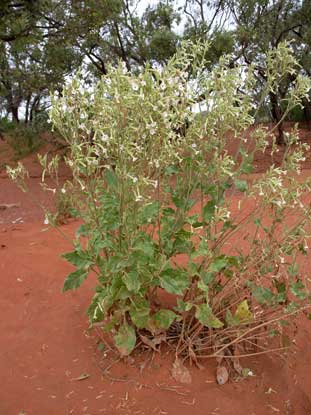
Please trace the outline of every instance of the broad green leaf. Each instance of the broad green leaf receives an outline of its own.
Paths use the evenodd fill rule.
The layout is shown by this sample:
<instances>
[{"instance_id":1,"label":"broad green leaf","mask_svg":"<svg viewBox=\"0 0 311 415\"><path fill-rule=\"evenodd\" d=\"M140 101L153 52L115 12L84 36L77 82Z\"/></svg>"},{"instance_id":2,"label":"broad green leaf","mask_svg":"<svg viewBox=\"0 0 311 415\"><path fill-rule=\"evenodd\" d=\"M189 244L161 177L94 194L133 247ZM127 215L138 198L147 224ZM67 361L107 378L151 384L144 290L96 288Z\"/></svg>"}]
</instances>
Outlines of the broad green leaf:
<instances>
[{"instance_id":1,"label":"broad green leaf","mask_svg":"<svg viewBox=\"0 0 311 415\"><path fill-rule=\"evenodd\" d=\"M114 170L107 169L105 173L105 179L109 187L113 189L117 188L118 184L118 180L116 174L112 171Z\"/></svg>"},{"instance_id":2,"label":"broad green leaf","mask_svg":"<svg viewBox=\"0 0 311 415\"><path fill-rule=\"evenodd\" d=\"M153 319L155 323L155 326L160 329L168 329L176 318L176 314L172 311L167 309L162 309L153 315Z\"/></svg>"},{"instance_id":3,"label":"broad green leaf","mask_svg":"<svg viewBox=\"0 0 311 415\"><path fill-rule=\"evenodd\" d=\"M201 239L199 245L191 255L191 258L196 258L202 256L207 256L208 252L209 252L209 248L208 244L205 239Z\"/></svg>"},{"instance_id":4,"label":"broad green leaf","mask_svg":"<svg viewBox=\"0 0 311 415\"><path fill-rule=\"evenodd\" d=\"M168 175L173 175L178 173L179 172L179 168L175 165L172 165L168 166L165 170L165 174Z\"/></svg>"},{"instance_id":5,"label":"broad green leaf","mask_svg":"<svg viewBox=\"0 0 311 415\"><path fill-rule=\"evenodd\" d=\"M133 304L130 309L130 316L132 320L132 321L136 327L141 329L144 328L148 328L148 323L150 316L150 309L147 301L141 301L143 302L137 304Z\"/></svg>"},{"instance_id":6,"label":"broad green leaf","mask_svg":"<svg viewBox=\"0 0 311 415\"><path fill-rule=\"evenodd\" d=\"M158 215L159 206L159 202L155 201L156 202L149 203L141 207L138 212L137 217L139 223L142 224L147 224L154 223Z\"/></svg>"},{"instance_id":7,"label":"broad green leaf","mask_svg":"<svg viewBox=\"0 0 311 415\"><path fill-rule=\"evenodd\" d=\"M149 258L153 257L155 248L154 242L150 240L146 239L147 240L137 242L133 247L133 250L141 251Z\"/></svg>"},{"instance_id":8,"label":"broad green leaf","mask_svg":"<svg viewBox=\"0 0 311 415\"><path fill-rule=\"evenodd\" d=\"M179 298L177 300L177 306L175 308L177 311L182 312L186 312L191 310L193 306L193 304L189 302L185 302Z\"/></svg>"},{"instance_id":9,"label":"broad green leaf","mask_svg":"<svg viewBox=\"0 0 311 415\"><path fill-rule=\"evenodd\" d=\"M300 281L298 281L298 282L290 284L290 289L293 294L298 298L301 300L304 300L307 296L308 295L306 289L306 288L302 282Z\"/></svg>"},{"instance_id":10,"label":"broad green leaf","mask_svg":"<svg viewBox=\"0 0 311 415\"><path fill-rule=\"evenodd\" d=\"M209 271L212 272L219 272L223 269L228 265L228 258L224 256L219 256L221 257L215 258L213 260L209 266Z\"/></svg>"},{"instance_id":11,"label":"broad green leaf","mask_svg":"<svg viewBox=\"0 0 311 415\"><path fill-rule=\"evenodd\" d=\"M129 291L136 293L138 293L141 285L138 273L135 271L130 271L130 272L123 275L122 278L122 279L126 286Z\"/></svg>"},{"instance_id":12,"label":"broad green leaf","mask_svg":"<svg viewBox=\"0 0 311 415\"><path fill-rule=\"evenodd\" d=\"M247 300L246 299L240 303L237 307L235 314L235 319L236 317L239 321L240 322L248 322L252 320L253 318L253 316L249 308Z\"/></svg>"},{"instance_id":13,"label":"broad green leaf","mask_svg":"<svg viewBox=\"0 0 311 415\"><path fill-rule=\"evenodd\" d=\"M214 217L216 205L214 200L209 200L203 208L203 219L208 222L209 221Z\"/></svg>"},{"instance_id":14,"label":"broad green leaf","mask_svg":"<svg viewBox=\"0 0 311 415\"><path fill-rule=\"evenodd\" d=\"M297 276L299 272L299 268L298 264L294 263L294 264L289 265L287 268L289 275L293 277Z\"/></svg>"},{"instance_id":15,"label":"broad green leaf","mask_svg":"<svg viewBox=\"0 0 311 415\"><path fill-rule=\"evenodd\" d=\"M240 323L238 319L234 316L232 314L230 310L227 310L226 313L225 319L228 326L230 327L238 325Z\"/></svg>"},{"instance_id":16,"label":"broad green leaf","mask_svg":"<svg viewBox=\"0 0 311 415\"><path fill-rule=\"evenodd\" d=\"M209 291L209 289L208 285L207 285L201 280L199 280L197 285L199 289L206 293L210 292Z\"/></svg>"},{"instance_id":17,"label":"broad green leaf","mask_svg":"<svg viewBox=\"0 0 311 415\"><path fill-rule=\"evenodd\" d=\"M209 305L207 304L203 304L196 306L196 311L195 315L201 324L210 328L219 328L223 327L224 324L214 315Z\"/></svg>"},{"instance_id":18,"label":"broad green leaf","mask_svg":"<svg viewBox=\"0 0 311 415\"><path fill-rule=\"evenodd\" d=\"M77 229L76 234L77 237L82 236L84 237L88 236L90 231L87 225L85 224L83 224Z\"/></svg>"},{"instance_id":19,"label":"broad green leaf","mask_svg":"<svg viewBox=\"0 0 311 415\"><path fill-rule=\"evenodd\" d=\"M243 192L247 191L248 187L247 181L245 180L241 180L235 179L237 180L234 180L235 187L240 191Z\"/></svg>"},{"instance_id":20,"label":"broad green leaf","mask_svg":"<svg viewBox=\"0 0 311 415\"><path fill-rule=\"evenodd\" d=\"M187 289L189 285L188 273L182 270L169 268L163 271L160 275L160 283L161 287L167 291L169 293L180 295L182 295L185 289Z\"/></svg>"},{"instance_id":21,"label":"broad green leaf","mask_svg":"<svg viewBox=\"0 0 311 415\"><path fill-rule=\"evenodd\" d=\"M114 337L114 341L117 348L122 358L124 356L128 356L133 350L136 344L136 336L135 329L131 326L126 323L120 327L118 332Z\"/></svg>"},{"instance_id":22,"label":"broad green leaf","mask_svg":"<svg viewBox=\"0 0 311 415\"><path fill-rule=\"evenodd\" d=\"M274 299L274 295L268 288L264 287L258 287L252 284L251 283L251 287L252 293L257 301L261 304L272 304L272 303Z\"/></svg>"},{"instance_id":23,"label":"broad green leaf","mask_svg":"<svg viewBox=\"0 0 311 415\"><path fill-rule=\"evenodd\" d=\"M214 272L204 271L200 273L200 275L203 282L207 285L208 285L213 282L215 278L215 274Z\"/></svg>"},{"instance_id":24,"label":"broad green leaf","mask_svg":"<svg viewBox=\"0 0 311 415\"><path fill-rule=\"evenodd\" d=\"M79 269L71 273L66 277L62 291L64 292L72 289L76 289L81 286L81 285L87 277L88 273L89 272L83 269Z\"/></svg>"},{"instance_id":25,"label":"broad green leaf","mask_svg":"<svg viewBox=\"0 0 311 415\"><path fill-rule=\"evenodd\" d=\"M75 251L70 252L62 255L63 258L65 259L70 263L80 269L81 268L86 268L90 266L93 262L91 258L87 253L87 252L75 250Z\"/></svg>"}]
</instances>

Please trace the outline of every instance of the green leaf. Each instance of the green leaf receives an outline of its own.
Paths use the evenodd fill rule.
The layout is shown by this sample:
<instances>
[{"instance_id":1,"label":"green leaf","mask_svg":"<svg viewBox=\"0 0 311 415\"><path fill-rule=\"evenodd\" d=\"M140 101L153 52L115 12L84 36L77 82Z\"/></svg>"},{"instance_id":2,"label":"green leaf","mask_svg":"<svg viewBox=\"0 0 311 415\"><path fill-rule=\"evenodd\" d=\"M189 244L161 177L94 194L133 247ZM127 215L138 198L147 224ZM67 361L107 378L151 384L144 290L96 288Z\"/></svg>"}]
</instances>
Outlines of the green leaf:
<instances>
[{"instance_id":1,"label":"green leaf","mask_svg":"<svg viewBox=\"0 0 311 415\"><path fill-rule=\"evenodd\" d=\"M105 179L109 187L113 189L117 188L118 184L118 180L116 175L113 170L107 169L105 172Z\"/></svg>"},{"instance_id":2,"label":"green leaf","mask_svg":"<svg viewBox=\"0 0 311 415\"><path fill-rule=\"evenodd\" d=\"M260 225L261 227L261 222L260 218L255 218L254 220L254 224L259 227Z\"/></svg>"},{"instance_id":3,"label":"green leaf","mask_svg":"<svg viewBox=\"0 0 311 415\"><path fill-rule=\"evenodd\" d=\"M133 350L136 344L136 334L134 328L126 323L119 328L118 334L114 336L114 341L117 348L122 358L124 356L128 356Z\"/></svg>"},{"instance_id":4,"label":"green leaf","mask_svg":"<svg viewBox=\"0 0 311 415\"><path fill-rule=\"evenodd\" d=\"M243 192L247 191L248 187L248 184L246 180L240 180L236 179L235 181L234 179L234 182L236 189L242 192Z\"/></svg>"},{"instance_id":5,"label":"green leaf","mask_svg":"<svg viewBox=\"0 0 311 415\"><path fill-rule=\"evenodd\" d=\"M304 300L307 296L306 288L302 282L301 281L297 281L299 282L293 283L290 286L291 291L295 296L301 300Z\"/></svg>"},{"instance_id":6,"label":"green leaf","mask_svg":"<svg viewBox=\"0 0 311 415\"><path fill-rule=\"evenodd\" d=\"M213 260L209 266L209 271L218 273L228 265L228 258L225 256L221 256L214 259Z\"/></svg>"},{"instance_id":7,"label":"green leaf","mask_svg":"<svg viewBox=\"0 0 311 415\"><path fill-rule=\"evenodd\" d=\"M189 302L185 302L179 298L177 300L177 306L174 308L179 312L186 312L191 310L193 306L193 304Z\"/></svg>"},{"instance_id":8,"label":"green leaf","mask_svg":"<svg viewBox=\"0 0 311 415\"><path fill-rule=\"evenodd\" d=\"M208 285L214 281L215 277L215 273L207 271L202 271L200 275L203 282L207 285Z\"/></svg>"},{"instance_id":9,"label":"green leaf","mask_svg":"<svg viewBox=\"0 0 311 415\"><path fill-rule=\"evenodd\" d=\"M298 275L299 271L299 267L298 264L294 263L294 264L289 265L287 269L289 274L289 275L293 277Z\"/></svg>"},{"instance_id":10,"label":"green leaf","mask_svg":"<svg viewBox=\"0 0 311 415\"><path fill-rule=\"evenodd\" d=\"M87 277L88 273L89 272L83 269L79 269L69 274L65 280L64 285L62 291L63 292L73 289L76 289L81 286L81 285Z\"/></svg>"},{"instance_id":11,"label":"green leaf","mask_svg":"<svg viewBox=\"0 0 311 415\"><path fill-rule=\"evenodd\" d=\"M207 285L201 280L199 280L197 284L197 286L200 290L204 292L208 295L209 291L209 289L208 285Z\"/></svg>"},{"instance_id":12,"label":"green leaf","mask_svg":"<svg viewBox=\"0 0 311 415\"><path fill-rule=\"evenodd\" d=\"M152 258L154 255L155 246L153 241L146 239L148 240L139 241L133 246L133 250L143 252L148 258Z\"/></svg>"},{"instance_id":13,"label":"green leaf","mask_svg":"<svg viewBox=\"0 0 311 415\"><path fill-rule=\"evenodd\" d=\"M207 256L207 255L209 251L209 247L205 239L201 239L201 240L198 247L197 248L191 255L191 258L196 258L202 256Z\"/></svg>"},{"instance_id":14,"label":"green leaf","mask_svg":"<svg viewBox=\"0 0 311 415\"><path fill-rule=\"evenodd\" d=\"M199 320L201 324L210 328L219 328L223 327L224 324L214 315L209 305L207 304L202 304L197 306L196 305L196 310L195 317Z\"/></svg>"},{"instance_id":15,"label":"green leaf","mask_svg":"<svg viewBox=\"0 0 311 415\"><path fill-rule=\"evenodd\" d=\"M147 224L154 223L158 215L159 205L159 201L154 201L156 202L149 203L145 205L140 208L137 215L137 219L140 224Z\"/></svg>"},{"instance_id":16,"label":"green leaf","mask_svg":"<svg viewBox=\"0 0 311 415\"><path fill-rule=\"evenodd\" d=\"M80 235L81 236L85 237L88 236L90 231L87 225L86 224L82 224L77 230L76 233L77 239Z\"/></svg>"},{"instance_id":17,"label":"green leaf","mask_svg":"<svg viewBox=\"0 0 311 415\"><path fill-rule=\"evenodd\" d=\"M270 305L273 303L274 299L274 294L268 288L264 287L258 287L254 285L256 284L250 283L248 284L251 289L252 293L255 298L259 303L260 304L266 304Z\"/></svg>"},{"instance_id":18,"label":"green leaf","mask_svg":"<svg viewBox=\"0 0 311 415\"><path fill-rule=\"evenodd\" d=\"M182 295L185 289L187 289L189 285L188 273L182 270L169 268L163 271L160 275L160 283L161 287L169 293L173 294Z\"/></svg>"},{"instance_id":19,"label":"green leaf","mask_svg":"<svg viewBox=\"0 0 311 415\"><path fill-rule=\"evenodd\" d=\"M122 278L123 281L129 291L136 293L138 293L141 286L139 276L137 272L135 271L130 271L130 272L123 275Z\"/></svg>"},{"instance_id":20,"label":"green leaf","mask_svg":"<svg viewBox=\"0 0 311 415\"><path fill-rule=\"evenodd\" d=\"M179 168L175 165L172 165L168 166L165 170L165 174L168 175L173 175L178 173L179 172Z\"/></svg>"},{"instance_id":21,"label":"green leaf","mask_svg":"<svg viewBox=\"0 0 311 415\"><path fill-rule=\"evenodd\" d=\"M153 319L157 328L167 330L171 325L175 319L176 318L176 314L172 311L167 309L162 309L153 315Z\"/></svg>"},{"instance_id":22,"label":"green leaf","mask_svg":"<svg viewBox=\"0 0 311 415\"><path fill-rule=\"evenodd\" d=\"M216 205L214 200L209 200L203 208L203 218L205 221L209 221L214 217Z\"/></svg>"},{"instance_id":23,"label":"green leaf","mask_svg":"<svg viewBox=\"0 0 311 415\"><path fill-rule=\"evenodd\" d=\"M148 323L150 316L150 309L147 301L145 300L144 300L140 303L136 303L132 305L129 312L130 312L130 316L132 320L132 321L136 327L141 329L144 328L148 328Z\"/></svg>"},{"instance_id":24,"label":"green leaf","mask_svg":"<svg viewBox=\"0 0 311 415\"><path fill-rule=\"evenodd\" d=\"M239 325L240 322L239 321L235 316L233 316L230 310L227 310L226 313L225 319L227 323L228 326L230 327L234 326Z\"/></svg>"},{"instance_id":25,"label":"green leaf","mask_svg":"<svg viewBox=\"0 0 311 415\"><path fill-rule=\"evenodd\" d=\"M91 258L88 254L87 252L75 250L75 251L70 252L62 255L62 257L68 261L70 263L80 269L89 267L93 262Z\"/></svg>"}]
</instances>

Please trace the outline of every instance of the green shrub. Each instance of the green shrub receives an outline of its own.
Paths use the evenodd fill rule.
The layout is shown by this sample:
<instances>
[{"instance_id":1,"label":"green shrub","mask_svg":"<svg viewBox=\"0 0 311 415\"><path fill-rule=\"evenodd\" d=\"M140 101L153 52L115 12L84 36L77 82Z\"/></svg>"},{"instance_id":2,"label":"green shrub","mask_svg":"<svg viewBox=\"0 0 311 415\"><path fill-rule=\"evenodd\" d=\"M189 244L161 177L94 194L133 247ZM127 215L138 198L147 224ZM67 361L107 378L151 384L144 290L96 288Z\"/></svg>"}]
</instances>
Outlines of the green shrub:
<instances>
[{"instance_id":1,"label":"green shrub","mask_svg":"<svg viewBox=\"0 0 311 415\"><path fill-rule=\"evenodd\" d=\"M66 160L74 179L67 185L73 201L74 213L83 223L76 232L73 251L63 257L77 268L65 280L63 291L79 288L92 270L97 274L98 282L88 313L91 322L102 322L103 329L112 333L115 345L122 357L132 352L138 339L149 339L149 345L165 333L167 341L175 347L177 355L192 360L235 353L238 347L243 349L242 355L249 353L249 348L257 344L259 352L267 351L266 339L273 336L283 337L286 324L291 322L294 316L309 307L310 296L300 264L306 252L310 228L310 206L304 203L304 194L311 189L309 183L297 179L306 146L299 144L297 130L287 135L288 146L281 167L273 166L260 177L250 180L254 152L266 150L269 131L260 127L246 132L253 123L251 91L255 81L251 70L241 77L241 68L229 68L225 57L211 72L205 71L204 56L206 45L185 44L161 71L148 67L138 75L129 74L122 64L112 69L92 90L84 88L78 76L64 89L62 97L53 99L50 116L54 125L67 141L71 151ZM282 44L270 57L267 90L295 67L294 59ZM308 91L309 85L305 78L299 78L288 100L288 111ZM193 115L191 108L201 98L208 109L203 117ZM239 150L233 155L227 152L227 135L234 136ZM170 307L161 305L161 291L174 295L174 304ZM178 133L186 118L190 122L184 136ZM248 152L247 134L255 144L252 152ZM11 170L11 176L18 180L19 172ZM53 225L55 218L48 214L47 219ZM293 216L296 222L292 224L286 219Z\"/></svg>"},{"instance_id":2,"label":"green shrub","mask_svg":"<svg viewBox=\"0 0 311 415\"><path fill-rule=\"evenodd\" d=\"M21 123L19 124L15 124L6 134L6 140L14 150L14 154L16 159L22 158L31 153L35 152L41 146L42 142L40 136L40 129L37 128L37 126L27 125Z\"/></svg>"}]
</instances>

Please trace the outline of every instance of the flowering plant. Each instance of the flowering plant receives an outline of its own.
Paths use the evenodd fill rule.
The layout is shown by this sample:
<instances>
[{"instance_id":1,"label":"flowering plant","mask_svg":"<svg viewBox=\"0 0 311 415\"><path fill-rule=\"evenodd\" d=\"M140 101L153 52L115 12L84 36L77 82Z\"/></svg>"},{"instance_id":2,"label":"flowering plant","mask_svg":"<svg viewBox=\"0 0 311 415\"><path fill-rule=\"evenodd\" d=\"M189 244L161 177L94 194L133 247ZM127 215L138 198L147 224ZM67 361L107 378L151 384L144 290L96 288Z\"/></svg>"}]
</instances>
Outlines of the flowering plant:
<instances>
[{"instance_id":1,"label":"flowering plant","mask_svg":"<svg viewBox=\"0 0 311 415\"><path fill-rule=\"evenodd\" d=\"M285 155L280 166L271 166L263 175L251 176L254 153L266 151L272 134L265 126L254 127L253 76L252 69L246 72L239 67L230 69L227 58L222 58L210 73L205 68L206 44L194 45L186 43L162 70L147 66L143 72L136 75L127 72L124 64L110 70L93 89L85 88L79 75L64 90L62 96L53 98L50 116L54 125L67 141L70 151L66 161L72 172L72 180L65 185L74 201L74 215L83 222L75 234L74 249L63 257L77 268L65 280L64 291L78 288L92 270L97 274L98 284L88 312L92 324L101 322L102 328L112 333L115 345L122 356L130 354L139 340L154 347L163 339L175 347L176 354L197 362L197 358L227 356L244 347L243 355L258 347L260 352L268 350L265 341L270 336L284 336L287 325L298 312L307 309L310 297L300 259L307 253L310 227L310 206L304 201L311 184L297 178L307 145L300 143L296 129L288 135ZM282 45L269 56L266 93L283 77L274 64L276 59L289 64L280 66L284 73L296 70L296 63L286 47ZM289 111L310 88L307 80L299 77L287 100ZM170 305L163 305L163 292L171 296ZM235 152L229 151L228 140L235 142ZM293 214L296 218L293 226L288 220ZM278 150L272 142L271 153Z\"/></svg>"}]
</instances>

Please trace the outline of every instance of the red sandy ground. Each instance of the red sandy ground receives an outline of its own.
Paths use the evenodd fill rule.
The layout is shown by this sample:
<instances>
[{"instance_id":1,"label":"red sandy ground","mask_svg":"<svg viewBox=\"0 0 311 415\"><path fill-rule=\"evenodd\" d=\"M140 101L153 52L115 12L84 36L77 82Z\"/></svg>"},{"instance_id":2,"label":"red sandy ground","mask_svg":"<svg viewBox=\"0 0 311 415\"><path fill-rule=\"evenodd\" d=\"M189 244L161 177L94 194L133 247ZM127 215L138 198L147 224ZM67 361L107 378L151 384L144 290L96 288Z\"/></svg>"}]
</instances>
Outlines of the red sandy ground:
<instances>
[{"instance_id":1,"label":"red sandy ground","mask_svg":"<svg viewBox=\"0 0 311 415\"><path fill-rule=\"evenodd\" d=\"M93 292L94 281L90 277L81 289L75 292L61 293L64 278L71 269L69 264L60 258L61 253L70 250L70 243L55 230L47 230L43 224L43 215L27 194L22 193L8 179L3 170L0 174L0 203L21 203L20 207L0 210L0 282L1 286L0 315L1 342L0 347L0 415L95 415L99 414L142 415L187 415L268 415L273 414L296 415L311 415L311 323L300 318L297 342L286 356L268 355L246 359L244 366L251 368L255 376L242 381L231 381L222 387L215 383L215 361L206 362L204 371L191 367L192 384L184 386L176 383L171 376L172 356L168 355L152 357L151 353L135 356L133 360L118 363L111 368L110 375L118 381L104 376L100 366L104 367L112 362L111 353L106 357L97 348L98 336L84 332L88 326L85 311ZM26 158L26 164L31 170L30 187L40 199L51 205L50 201L39 191L39 169L34 157ZM10 160L12 155L5 143L0 143L0 165ZM64 234L72 235L77 226L76 221L62 227ZM259 159L258 168L269 164L269 160ZM303 131L303 138L311 142L311 133ZM82 374L89 374L87 379L75 380ZM311 171L306 169L303 175L310 175ZM63 178L67 174L63 168ZM308 159L306 168L310 168Z\"/></svg>"}]
</instances>

